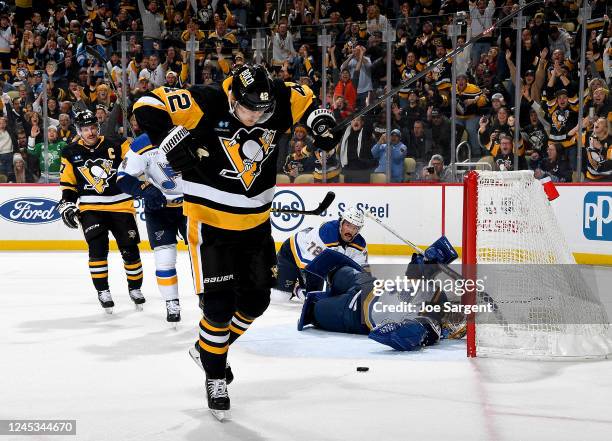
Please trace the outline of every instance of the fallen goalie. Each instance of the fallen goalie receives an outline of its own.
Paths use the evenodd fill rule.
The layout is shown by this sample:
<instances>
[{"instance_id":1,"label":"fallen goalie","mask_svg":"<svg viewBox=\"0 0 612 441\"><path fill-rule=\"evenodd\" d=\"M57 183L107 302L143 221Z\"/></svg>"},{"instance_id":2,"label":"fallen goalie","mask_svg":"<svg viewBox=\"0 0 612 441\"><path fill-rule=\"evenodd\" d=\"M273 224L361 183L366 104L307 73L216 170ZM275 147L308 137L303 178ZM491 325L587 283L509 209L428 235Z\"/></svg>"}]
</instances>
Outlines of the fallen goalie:
<instances>
[{"instance_id":1,"label":"fallen goalie","mask_svg":"<svg viewBox=\"0 0 612 441\"><path fill-rule=\"evenodd\" d=\"M368 335L371 339L401 351L411 351L435 344L442 338L461 338L465 333L465 315L457 311L460 300L438 288L432 283L424 283L444 276L438 265L447 265L457 258L457 252L443 235L421 254L413 254L405 273L407 278L418 282L388 289L389 284L383 284L342 254L329 249L318 256L306 267L307 271L327 281L327 290L307 292L298 325L300 331L309 326L329 331Z\"/></svg>"}]
</instances>

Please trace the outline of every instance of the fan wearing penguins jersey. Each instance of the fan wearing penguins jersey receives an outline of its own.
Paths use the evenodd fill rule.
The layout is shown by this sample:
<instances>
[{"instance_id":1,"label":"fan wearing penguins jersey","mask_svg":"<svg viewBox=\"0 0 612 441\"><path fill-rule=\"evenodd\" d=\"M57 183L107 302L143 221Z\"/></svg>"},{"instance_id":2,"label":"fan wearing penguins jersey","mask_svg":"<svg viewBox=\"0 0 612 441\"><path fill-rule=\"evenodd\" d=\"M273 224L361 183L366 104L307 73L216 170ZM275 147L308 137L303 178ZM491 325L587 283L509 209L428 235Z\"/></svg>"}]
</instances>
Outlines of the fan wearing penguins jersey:
<instances>
[{"instance_id":1,"label":"fan wearing penguins jersey","mask_svg":"<svg viewBox=\"0 0 612 441\"><path fill-rule=\"evenodd\" d=\"M316 257L330 250L335 251L348 257L360 268L369 271L367 246L364 238L359 232L364 224L364 213L355 207L349 207L342 212L339 219L323 223L319 228L308 228L299 232L285 241L282 245L277 255L278 265L278 275L276 289L289 293L302 300L304 292L320 290L327 275L326 273L321 278L308 271L309 266Z\"/></svg>"},{"instance_id":2,"label":"fan wearing penguins jersey","mask_svg":"<svg viewBox=\"0 0 612 441\"><path fill-rule=\"evenodd\" d=\"M79 141L64 147L61 154L60 184L62 192L62 199L58 205L58 209L66 226L77 230L80 222L88 247L90 274L101 304L109 314L115 305L109 289L108 274L109 231L113 234L123 258L130 297L139 310L145 301L140 289L142 284L143 274L138 245L139 237L132 195L123 192L116 184L117 170L129 147L127 142L119 145L100 136L98 120L90 110L77 113L75 123L80 137Z\"/></svg>"},{"instance_id":3,"label":"fan wearing penguins jersey","mask_svg":"<svg viewBox=\"0 0 612 441\"><path fill-rule=\"evenodd\" d=\"M156 275L159 290L166 305L166 318L169 323L175 323L181 320L176 267L177 253L177 233L186 239L186 219L182 212L183 193L181 176L175 173L169 165L164 153L157 147L152 145L147 134L142 134L133 140L118 170L117 177L117 185L124 192L140 198L144 201L145 218L150 245L154 252Z\"/></svg>"},{"instance_id":4,"label":"fan wearing penguins jersey","mask_svg":"<svg viewBox=\"0 0 612 441\"><path fill-rule=\"evenodd\" d=\"M271 79L263 66L242 65L233 72L221 85L194 86L188 89L157 88L140 97L132 107L139 126L166 155L171 168L182 175L184 196L183 211L187 218L187 234L195 287L201 298L203 317L200 323L200 337L196 347L207 377L206 387L209 408L215 413L229 412L230 404L227 389L226 364L228 348L269 305L270 291L276 280L276 259L270 221L270 210L275 190L278 139L298 122L303 123L312 131L317 147L326 150L332 149L338 141L330 131L336 123L330 110L315 108L313 91L306 86Z\"/></svg>"},{"instance_id":5,"label":"fan wearing penguins jersey","mask_svg":"<svg viewBox=\"0 0 612 441\"><path fill-rule=\"evenodd\" d=\"M327 275L328 287L325 291L312 291L307 293L298 324L298 330L302 331L307 325L334 332L361 334L367 334L369 338L398 350L406 351L415 350L434 344L442 337L457 338L451 331L457 331L462 324L456 325L450 321L455 319L444 315L441 306L448 300L445 293L435 288L430 288L425 284L418 284L416 290L394 291L380 293L375 290L375 279L369 274L360 269L352 260L335 251L329 250L313 259L306 270L320 277ZM434 279L439 271L437 264L448 264L457 257L456 252L444 236L428 248L423 255L414 254L405 275L412 279ZM439 305L440 309L423 313L419 312L422 304ZM396 308L410 303L414 305L414 311Z\"/></svg>"}]
</instances>

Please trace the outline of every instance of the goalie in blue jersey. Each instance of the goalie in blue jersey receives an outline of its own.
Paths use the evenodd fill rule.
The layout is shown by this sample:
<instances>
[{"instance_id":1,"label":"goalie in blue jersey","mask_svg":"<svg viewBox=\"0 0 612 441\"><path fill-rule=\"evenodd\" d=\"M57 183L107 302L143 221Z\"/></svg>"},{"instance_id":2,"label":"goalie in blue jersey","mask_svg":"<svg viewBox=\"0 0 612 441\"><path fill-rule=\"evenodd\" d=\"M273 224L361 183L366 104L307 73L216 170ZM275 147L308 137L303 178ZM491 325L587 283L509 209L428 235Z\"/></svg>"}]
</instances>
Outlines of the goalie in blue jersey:
<instances>
[{"instance_id":1,"label":"goalie in blue jersey","mask_svg":"<svg viewBox=\"0 0 612 441\"><path fill-rule=\"evenodd\" d=\"M412 288L400 290L381 290L381 283L353 260L331 249L326 249L312 260L304 269L308 273L328 280L327 290L309 291L306 296L298 324L299 331L310 325L327 331L360 334L366 334L374 340L398 350L408 351L435 344L443 337L456 338L462 337L465 327L465 319L454 314L444 314L444 306L448 301L446 293L423 281L434 280L440 270L439 264L446 265L458 257L456 252L446 237L442 236L422 254L414 254L406 272L407 279L421 281L421 284L409 284Z\"/></svg>"}]
</instances>

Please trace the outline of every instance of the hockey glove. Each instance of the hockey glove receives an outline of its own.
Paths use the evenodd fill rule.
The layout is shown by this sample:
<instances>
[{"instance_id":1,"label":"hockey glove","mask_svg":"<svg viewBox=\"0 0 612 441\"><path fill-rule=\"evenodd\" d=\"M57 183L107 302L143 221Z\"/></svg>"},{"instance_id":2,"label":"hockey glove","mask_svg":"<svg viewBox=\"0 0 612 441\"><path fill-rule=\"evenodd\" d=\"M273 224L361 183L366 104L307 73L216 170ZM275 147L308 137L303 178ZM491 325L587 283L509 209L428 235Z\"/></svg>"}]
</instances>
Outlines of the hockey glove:
<instances>
[{"instance_id":1,"label":"hockey glove","mask_svg":"<svg viewBox=\"0 0 612 441\"><path fill-rule=\"evenodd\" d=\"M166 206L166 197L157 187L146 181L141 181L135 177L128 174L122 174L117 180L117 186L124 192L143 199L145 203L146 208L150 210L158 210Z\"/></svg>"},{"instance_id":2,"label":"hockey glove","mask_svg":"<svg viewBox=\"0 0 612 441\"><path fill-rule=\"evenodd\" d=\"M173 128L162 141L159 147L165 154L169 164L175 172L180 173L190 170L198 166L201 159L209 156L208 152L204 147L198 146L196 141L187 129L180 125Z\"/></svg>"},{"instance_id":3,"label":"hockey glove","mask_svg":"<svg viewBox=\"0 0 612 441\"><path fill-rule=\"evenodd\" d=\"M63 221L66 226L72 229L78 229L79 225L80 211L74 202L64 201L66 200L61 200L57 207L57 209L61 216Z\"/></svg>"},{"instance_id":4,"label":"hockey glove","mask_svg":"<svg viewBox=\"0 0 612 441\"><path fill-rule=\"evenodd\" d=\"M325 109L316 109L308 116L306 125L312 130L315 142L315 147L326 151L330 151L337 145L338 141L333 134L331 129L336 126L336 121L332 111Z\"/></svg>"}]
</instances>

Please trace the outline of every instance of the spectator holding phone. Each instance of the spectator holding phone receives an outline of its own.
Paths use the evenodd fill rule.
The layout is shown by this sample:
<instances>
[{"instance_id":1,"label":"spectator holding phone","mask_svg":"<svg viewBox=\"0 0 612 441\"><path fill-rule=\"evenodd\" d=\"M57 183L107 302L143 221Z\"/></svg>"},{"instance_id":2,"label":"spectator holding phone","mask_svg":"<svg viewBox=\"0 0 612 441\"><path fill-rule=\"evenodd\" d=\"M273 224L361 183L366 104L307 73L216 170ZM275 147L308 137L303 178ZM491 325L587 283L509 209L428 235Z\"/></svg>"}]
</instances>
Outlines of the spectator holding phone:
<instances>
[{"instance_id":1,"label":"spectator holding phone","mask_svg":"<svg viewBox=\"0 0 612 441\"><path fill-rule=\"evenodd\" d=\"M387 149L391 149L391 182L402 182L404 175L404 159L406 158L407 148L401 141L401 133L399 129L393 129L390 134L391 142L387 144L386 133L382 134L377 143L371 149L372 155L378 162L378 166L375 170L376 173L386 173L387 167L387 160L388 156Z\"/></svg>"},{"instance_id":2,"label":"spectator holding phone","mask_svg":"<svg viewBox=\"0 0 612 441\"><path fill-rule=\"evenodd\" d=\"M430 182L453 182L454 180L452 175L452 171L450 167L444 166L444 160L442 156L438 154L434 154L431 158L427 167L424 167L422 171L422 180Z\"/></svg>"}]
</instances>

